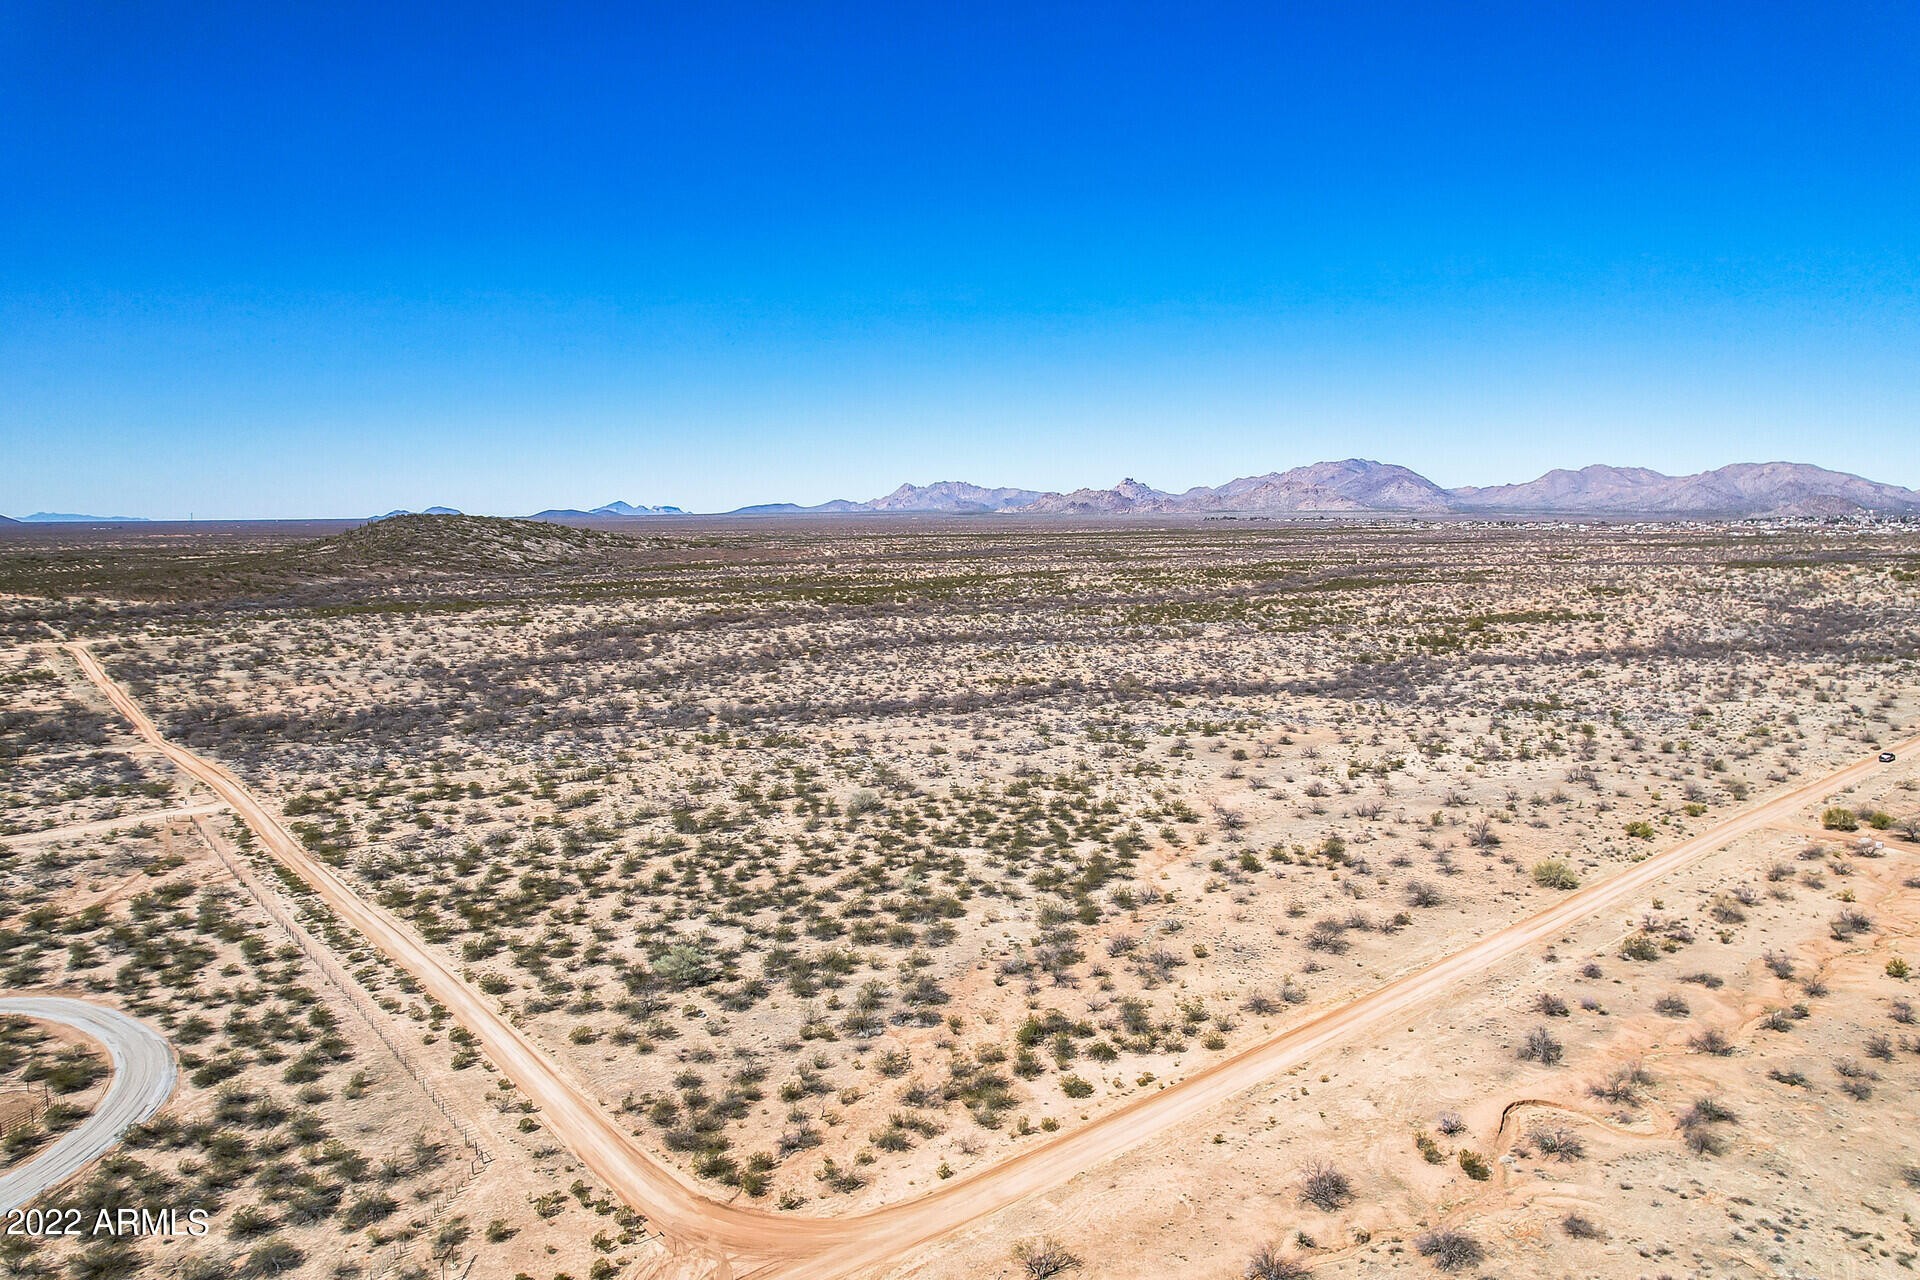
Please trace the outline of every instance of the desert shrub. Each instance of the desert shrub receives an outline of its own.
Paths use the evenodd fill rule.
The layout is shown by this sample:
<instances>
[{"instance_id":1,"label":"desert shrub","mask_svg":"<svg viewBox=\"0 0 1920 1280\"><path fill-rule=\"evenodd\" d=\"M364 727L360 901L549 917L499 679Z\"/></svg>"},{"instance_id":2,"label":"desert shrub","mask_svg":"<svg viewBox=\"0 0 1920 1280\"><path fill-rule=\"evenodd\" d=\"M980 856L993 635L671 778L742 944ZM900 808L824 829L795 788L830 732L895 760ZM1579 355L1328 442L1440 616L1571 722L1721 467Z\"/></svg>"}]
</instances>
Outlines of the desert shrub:
<instances>
[{"instance_id":1,"label":"desert shrub","mask_svg":"<svg viewBox=\"0 0 1920 1280\"><path fill-rule=\"evenodd\" d=\"M1858 829L1858 818L1851 808L1836 806L1827 808L1822 815L1822 826L1830 830L1850 832Z\"/></svg>"},{"instance_id":2,"label":"desert shrub","mask_svg":"<svg viewBox=\"0 0 1920 1280\"><path fill-rule=\"evenodd\" d=\"M1605 1237L1604 1231L1589 1219L1578 1213L1569 1213L1562 1221L1562 1229L1569 1238L1584 1240L1599 1240Z\"/></svg>"},{"instance_id":3,"label":"desert shrub","mask_svg":"<svg viewBox=\"0 0 1920 1280\"><path fill-rule=\"evenodd\" d=\"M1830 932L1835 940L1846 941L1858 934L1868 931L1871 927L1871 919L1861 912L1850 908L1842 911L1830 920Z\"/></svg>"},{"instance_id":4,"label":"desert shrub","mask_svg":"<svg viewBox=\"0 0 1920 1280\"><path fill-rule=\"evenodd\" d=\"M1415 880L1408 883L1406 890L1407 899L1410 905L1420 908L1430 908L1441 904L1443 897L1438 889L1427 881Z\"/></svg>"},{"instance_id":5,"label":"desert shrub","mask_svg":"<svg viewBox=\"0 0 1920 1280\"><path fill-rule=\"evenodd\" d=\"M1659 943L1656 938L1644 930L1637 930L1622 942L1619 955L1624 959L1644 962L1658 960L1660 953Z\"/></svg>"},{"instance_id":6,"label":"desert shrub","mask_svg":"<svg viewBox=\"0 0 1920 1280\"><path fill-rule=\"evenodd\" d=\"M262 1207L254 1205L245 1205L237 1209L229 1218L228 1231L235 1239L249 1239L267 1235L278 1227L278 1221Z\"/></svg>"},{"instance_id":7,"label":"desert shrub","mask_svg":"<svg viewBox=\"0 0 1920 1280\"><path fill-rule=\"evenodd\" d=\"M840 1166L833 1158L826 1157L814 1176L834 1191L845 1194L858 1190L866 1185L866 1179L855 1169ZM1052 1275L1057 1273L1050 1271L1036 1274Z\"/></svg>"},{"instance_id":8,"label":"desert shrub","mask_svg":"<svg viewBox=\"0 0 1920 1280\"><path fill-rule=\"evenodd\" d=\"M1325 917L1315 923L1310 930L1306 940L1309 949L1338 954L1344 953L1349 945L1345 936L1346 923L1333 917Z\"/></svg>"},{"instance_id":9,"label":"desert shrub","mask_svg":"<svg viewBox=\"0 0 1920 1280\"><path fill-rule=\"evenodd\" d=\"M1335 1211L1352 1201L1352 1187L1349 1178L1329 1163L1322 1161L1309 1164L1302 1172L1300 1200L1324 1211Z\"/></svg>"},{"instance_id":10,"label":"desert shrub","mask_svg":"<svg viewBox=\"0 0 1920 1280\"><path fill-rule=\"evenodd\" d=\"M1634 1103L1639 1101L1641 1090L1653 1083L1653 1075L1638 1061L1616 1067L1603 1082L1589 1086L1589 1091L1593 1096L1616 1103Z\"/></svg>"},{"instance_id":11,"label":"desert shrub","mask_svg":"<svg viewBox=\"0 0 1920 1280\"><path fill-rule=\"evenodd\" d=\"M1580 881L1578 875L1568 863L1559 859L1548 859L1535 863L1531 872L1534 882L1544 888L1568 890L1578 888Z\"/></svg>"},{"instance_id":12,"label":"desert shrub","mask_svg":"<svg viewBox=\"0 0 1920 1280\"><path fill-rule=\"evenodd\" d=\"M1533 1061L1550 1066L1558 1063L1564 1055L1563 1045L1546 1027L1540 1026L1531 1030L1524 1039L1518 1051L1518 1057L1524 1061Z\"/></svg>"},{"instance_id":13,"label":"desert shrub","mask_svg":"<svg viewBox=\"0 0 1920 1280\"><path fill-rule=\"evenodd\" d=\"M106 1062L83 1048L75 1047L62 1052L50 1063L34 1063L21 1074L25 1080L41 1082L56 1093L69 1094L82 1091L90 1087L106 1074L108 1068Z\"/></svg>"},{"instance_id":14,"label":"desert shrub","mask_svg":"<svg viewBox=\"0 0 1920 1280\"><path fill-rule=\"evenodd\" d=\"M349 1205L343 1215L342 1221L347 1230L357 1231L383 1220L399 1209L398 1201L388 1194L375 1192Z\"/></svg>"},{"instance_id":15,"label":"desert shrub","mask_svg":"<svg viewBox=\"0 0 1920 1280\"><path fill-rule=\"evenodd\" d=\"M1029 1280L1044 1280L1080 1266L1080 1259L1054 1238L1048 1237L1037 1241L1024 1241L1014 1245L1013 1256Z\"/></svg>"},{"instance_id":16,"label":"desert shrub","mask_svg":"<svg viewBox=\"0 0 1920 1280\"><path fill-rule=\"evenodd\" d=\"M1484 1260L1484 1250L1472 1236L1451 1228L1441 1228L1423 1234L1414 1241L1416 1250L1439 1270L1450 1272L1476 1266Z\"/></svg>"},{"instance_id":17,"label":"desert shrub","mask_svg":"<svg viewBox=\"0 0 1920 1280\"><path fill-rule=\"evenodd\" d=\"M1710 1129L1702 1127L1684 1130L1684 1143L1693 1154L1705 1156L1721 1154L1725 1149L1725 1142Z\"/></svg>"},{"instance_id":18,"label":"desert shrub","mask_svg":"<svg viewBox=\"0 0 1920 1280\"><path fill-rule=\"evenodd\" d=\"M258 1246L249 1254L241 1271L241 1275L251 1278L281 1276L298 1268L306 1260L303 1252L290 1242L282 1240L271 1240Z\"/></svg>"},{"instance_id":19,"label":"desert shrub","mask_svg":"<svg viewBox=\"0 0 1920 1280\"><path fill-rule=\"evenodd\" d=\"M1706 1028L1689 1038L1688 1045L1693 1052L1719 1056L1727 1056L1733 1053L1734 1047L1729 1039L1716 1028Z\"/></svg>"},{"instance_id":20,"label":"desert shrub","mask_svg":"<svg viewBox=\"0 0 1920 1280\"><path fill-rule=\"evenodd\" d=\"M1584 1142L1575 1130L1563 1125L1541 1125L1534 1126L1528 1133L1528 1141L1536 1150L1564 1162L1580 1159L1584 1154Z\"/></svg>"},{"instance_id":21,"label":"desert shrub","mask_svg":"<svg viewBox=\"0 0 1920 1280\"><path fill-rule=\"evenodd\" d=\"M1310 1273L1309 1268L1301 1261L1282 1254L1272 1245L1264 1245L1253 1254L1243 1270L1243 1280L1304 1280Z\"/></svg>"},{"instance_id":22,"label":"desert shrub","mask_svg":"<svg viewBox=\"0 0 1920 1280\"><path fill-rule=\"evenodd\" d=\"M1733 1112L1709 1094L1696 1099L1680 1117L1680 1123L1683 1128L1690 1128L1701 1124L1722 1123L1734 1123L1737 1118Z\"/></svg>"},{"instance_id":23,"label":"desert shrub","mask_svg":"<svg viewBox=\"0 0 1920 1280\"><path fill-rule=\"evenodd\" d=\"M1696 1155L1715 1155L1724 1150L1725 1144L1712 1130L1713 1125L1734 1122L1736 1118L1732 1112L1709 1095L1697 1099L1678 1117L1686 1147Z\"/></svg>"}]
</instances>

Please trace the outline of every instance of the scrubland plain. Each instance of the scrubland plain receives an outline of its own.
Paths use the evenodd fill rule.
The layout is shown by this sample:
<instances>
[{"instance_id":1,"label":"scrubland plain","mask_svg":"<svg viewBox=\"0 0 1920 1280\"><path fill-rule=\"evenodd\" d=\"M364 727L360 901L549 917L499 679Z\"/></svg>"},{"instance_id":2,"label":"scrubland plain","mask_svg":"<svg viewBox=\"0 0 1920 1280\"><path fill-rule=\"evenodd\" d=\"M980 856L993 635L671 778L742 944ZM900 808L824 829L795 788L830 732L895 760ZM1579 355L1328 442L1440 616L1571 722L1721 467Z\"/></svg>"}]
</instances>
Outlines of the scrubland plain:
<instances>
[{"instance_id":1,"label":"scrubland plain","mask_svg":"<svg viewBox=\"0 0 1920 1280\"><path fill-rule=\"evenodd\" d=\"M211 1207L213 1232L197 1240L6 1239L0 1261L18 1274L633 1276L747 1273L756 1264L693 1247L588 1170L468 1028L275 861L215 797L135 736L64 645L80 641L171 740L227 767L351 888L407 926L652 1152L712 1198L801 1222L860 1214L978 1176L1454 953L1780 793L1834 772L1920 731L1920 527L1910 523L1626 525L949 520L675 521L633 533L455 517L405 517L317 540L254 530L18 536L0 547L0 988L91 995L155 1022L176 1044L183 1081L172 1103L60 1198ZM1906 753L1431 1002L1092 1166L853 1272L873 1276L1176 1276L1900 1274L1920 1259L1920 1043L1908 966L1920 963L1920 772ZM0 1025L0 1109L38 1047L32 1026Z\"/></svg>"}]
</instances>

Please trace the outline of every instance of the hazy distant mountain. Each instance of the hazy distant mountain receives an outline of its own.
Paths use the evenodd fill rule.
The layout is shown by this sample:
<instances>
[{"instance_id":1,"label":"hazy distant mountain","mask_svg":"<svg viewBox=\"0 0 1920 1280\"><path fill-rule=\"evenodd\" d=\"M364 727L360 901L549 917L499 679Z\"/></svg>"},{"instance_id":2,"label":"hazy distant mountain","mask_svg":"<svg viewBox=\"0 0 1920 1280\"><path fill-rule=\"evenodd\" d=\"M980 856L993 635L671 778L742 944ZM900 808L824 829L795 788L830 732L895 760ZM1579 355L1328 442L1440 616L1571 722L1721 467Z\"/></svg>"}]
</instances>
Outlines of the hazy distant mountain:
<instances>
[{"instance_id":1,"label":"hazy distant mountain","mask_svg":"<svg viewBox=\"0 0 1920 1280\"><path fill-rule=\"evenodd\" d=\"M861 505L868 510L961 513L992 512L1020 509L1044 495L1040 491L1012 488L986 488L965 482L942 481L926 486L903 484L890 494Z\"/></svg>"},{"instance_id":2,"label":"hazy distant mountain","mask_svg":"<svg viewBox=\"0 0 1920 1280\"><path fill-rule=\"evenodd\" d=\"M379 516L373 517L370 522L377 522L403 516L410 516L416 514L430 516L458 516L464 514L459 510L442 506L433 506L416 513L406 509L396 509Z\"/></svg>"},{"instance_id":3,"label":"hazy distant mountain","mask_svg":"<svg viewBox=\"0 0 1920 1280\"><path fill-rule=\"evenodd\" d=\"M627 517L686 514L682 509L674 506L650 506L629 504L623 501L614 501L602 506L594 508L590 514L598 516Z\"/></svg>"},{"instance_id":4,"label":"hazy distant mountain","mask_svg":"<svg viewBox=\"0 0 1920 1280\"><path fill-rule=\"evenodd\" d=\"M1131 512L1159 512L1179 509L1175 495L1154 489L1129 477L1110 490L1081 489L1065 494L1045 494L1026 505L1022 510L1038 513L1087 514Z\"/></svg>"},{"instance_id":5,"label":"hazy distant mountain","mask_svg":"<svg viewBox=\"0 0 1920 1280\"><path fill-rule=\"evenodd\" d=\"M1589 516L1681 516L1736 517L1920 513L1920 493L1801 463L1736 464L1696 475L1673 477L1646 469L1593 466L1577 471L1557 470L1525 484L1447 490L1403 466L1347 458L1171 494L1130 478L1110 489L1081 489L1066 494L984 489L955 482L920 488L908 484L871 503L776 508L793 513L817 510L892 511L1018 511L1037 514L1326 513L1491 514Z\"/></svg>"},{"instance_id":6,"label":"hazy distant mountain","mask_svg":"<svg viewBox=\"0 0 1920 1280\"><path fill-rule=\"evenodd\" d=\"M1806 464L1781 462L1735 464L1692 475L1670 476L1650 469L1594 465L1575 470L1555 469L1527 483L1445 489L1408 468L1361 458L1319 463L1170 493L1129 478L1112 487L1059 493L949 481L920 485L905 483L884 496L863 502L838 499L813 505L770 503L737 508L734 515L811 515L876 513L1090 515L1113 514L1453 514L1582 517L1822 517L1867 514L1920 515L1920 492ZM682 508L613 502L592 509L558 508L537 512L532 521L564 521L686 515ZM40 512L22 518L25 523L146 522L143 518ZM454 508L435 506L420 514L458 517ZM414 514L397 509L374 521Z\"/></svg>"},{"instance_id":7,"label":"hazy distant mountain","mask_svg":"<svg viewBox=\"0 0 1920 1280\"><path fill-rule=\"evenodd\" d=\"M681 508L669 505L651 506L630 504L623 501L614 501L592 509L560 508L542 510L526 518L542 521L575 520L588 520L598 518L628 518L682 515L687 513Z\"/></svg>"},{"instance_id":8,"label":"hazy distant mountain","mask_svg":"<svg viewBox=\"0 0 1920 1280\"><path fill-rule=\"evenodd\" d=\"M23 518L20 522L29 523L142 523L149 522L147 518L123 516L103 516L84 514L45 512L36 512Z\"/></svg>"},{"instance_id":9,"label":"hazy distant mountain","mask_svg":"<svg viewBox=\"0 0 1920 1280\"><path fill-rule=\"evenodd\" d=\"M759 504L736 509L725 514L742 515L829 514L845 514L865 512L875 510L870 504L854 502L842 498L810 506L786 503Z\"/></svg>"},{"instance_id":10,"label":"hazy distant mountain","mask_svg":"<svg viewBox=\"0 0 1920 1280\"><path fill-rule=\"evenodd\" d=\"M1755 516L1823 516L1863 512L1920 513L1920 492L1806 464L1774 462L1761 464L1736 464L1693 475L1673 477L1646 469L1590 466L1577 471L1556 470L1525 484L1452 490L1458 509L1536 513Z\"/></svg>"},{"instance_id":11,"label":"hazy distant mountain","mask_svg":"<svg viewBox=\"0 0 1920 1280\"><path fill-rule=\"evenodd\" d=\"M21 522L13 518L2 515L0 515L0 524L17 524Z\"/></svg>"},{"instance_id":12,"label":"hazy distant mountain","mask_svg":"<svg viewBox=\"0 0 1920 1280\"><path fill-rule=\"evenodd\" d=\"M1444 512L1453 506L1448 492L1405 467L1355 459L1342 461L1318 463L1284 472L1237 479L1219 487L1190 490L1179 498L1180 509L1257 512L1318 512L1373 511Z\"/></svg>"}]
</instances>

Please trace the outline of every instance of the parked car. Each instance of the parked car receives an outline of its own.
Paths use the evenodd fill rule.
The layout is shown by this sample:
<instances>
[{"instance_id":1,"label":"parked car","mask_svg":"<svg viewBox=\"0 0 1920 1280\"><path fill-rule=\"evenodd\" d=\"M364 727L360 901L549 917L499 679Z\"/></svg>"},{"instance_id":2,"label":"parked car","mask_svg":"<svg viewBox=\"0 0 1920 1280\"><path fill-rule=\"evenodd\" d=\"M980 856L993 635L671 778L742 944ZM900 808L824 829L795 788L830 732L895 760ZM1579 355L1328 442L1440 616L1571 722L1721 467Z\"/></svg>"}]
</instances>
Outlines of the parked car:
<instances>
[{"instance_id":1,"label":"parked car","mask_svg":"<svg viewBox=\"0 0 1920 1280\"><path fill-rule=\"evenodd\" d=\"M1896 758L1894 753L1890 751L1884 751L1879 754L1878 760L1883 763L1889 763L1894 762Z\"/></svg>"}]
</instances>

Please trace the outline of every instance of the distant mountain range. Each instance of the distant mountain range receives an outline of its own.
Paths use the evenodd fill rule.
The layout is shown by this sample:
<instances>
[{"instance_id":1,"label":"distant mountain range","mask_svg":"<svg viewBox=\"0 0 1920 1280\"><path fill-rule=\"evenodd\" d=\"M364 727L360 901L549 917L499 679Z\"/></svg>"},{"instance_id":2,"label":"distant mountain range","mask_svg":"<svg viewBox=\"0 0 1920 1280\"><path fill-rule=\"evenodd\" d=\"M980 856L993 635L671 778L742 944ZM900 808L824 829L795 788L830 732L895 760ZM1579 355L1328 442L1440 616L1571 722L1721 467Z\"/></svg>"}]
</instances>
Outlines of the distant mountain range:
<instances>
[{"instance_id":1,"label":"distant mountain range","mask_svg":"<svg viewBox=\"0 0 1920 1280\"><path fill-rule=\"evenodd\" d=\"M841 500L805 507L788 503L746 507L730 514L837 514L877 512L1066 514L1359 514L1363 513L1678 517L1815 517L1863 514L1920 514L1920 492L1810 465L1790 463L1736 464L1694 475L1670 476L1647 469L1594 465L1576 471L1556 470L1525 484L1446 489L1405 467L1358 458L1236 479L1216 487L1196 487L1177 494L1159 490L1130 478L1111 488L1057 493L946 482L925 486L904 484L886 496L866 502Z\"/></svg>"},{"instance_id":2,"label":"distant mountain range","mask_svg":"<svg viewBox=\"0 0 1920 1280\"><path fill-rule=\"evenodd\" d=\"M1082 515L1123 514L1372 514L1587 517L1724 518L1920 515L1920 492L1810 465L1781 462L1731 465L1691 475L1671 476L1648 469L1595 465L1576 470L1555 470L1524 484L1445 489L1407 467L1349 458L1169 493L1129 478L1112 487L1062 493L944 481L928 485L905 484L869 502L840 499L809 506L790 503L753 504L726 515L819 515L872 513ZM550 508L528 518L551 522L687 515L683 508L612 502L593 508ZM0 515L2 523L145 522L139 518L36 512L19 522ZM418 514L460 516L453 507L435 506ZM397 509L374 520L415 513Z\"/></svg>"},{"instance_id":3,"label":"distant mountain range","mask_svg":"<svg viewBox=\"0 0 1920 1280\"><path fill-rule=\"evenodd\" d=\"M11 523L144 523L149 521L142 517L116 516L103 516L84 514L49 512L36 512Z\"/></svg>"},{"instance_id":4,"label":"distant mountain range","mask_svg":"<svg viewBox=\"0 0 1920 1280\"><path fill-rule=\"evenodd\" d=\"M395 509L373 518L371 523L403 516L417 515L444 516L457 516L465 514L457 509L443 506L432 506L417 512L406 509Z\"/></svg>"},{"instance_id":5,"label":"distant mountain range","mask_svg":"<svg viewBox=\"0 0 1920 1280\"><path fill-rule=\"evenodd\" d=\"M656 506L636 505L621 501L616 501L587 510L573 508L549 509L536 513L529 518L536 520L555 520L595 518L621 518L687 514L683 509L673 506Z\"/></svg>"}]
</instances>

